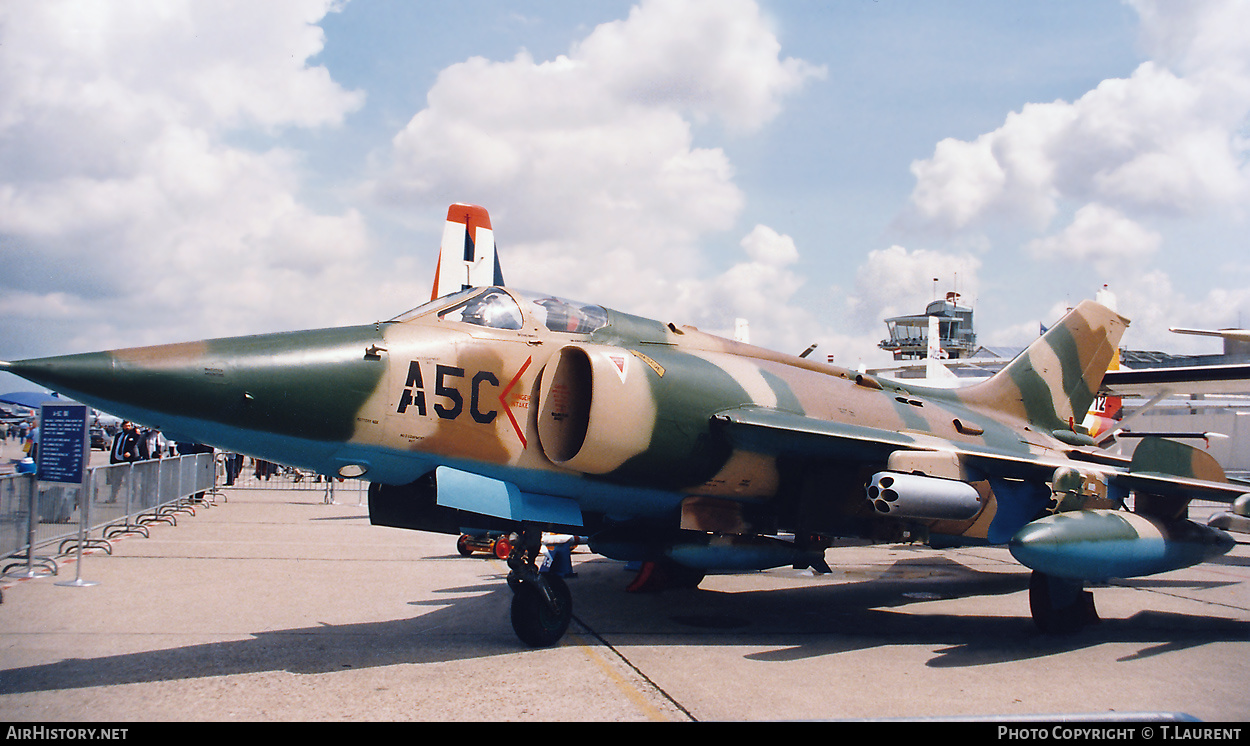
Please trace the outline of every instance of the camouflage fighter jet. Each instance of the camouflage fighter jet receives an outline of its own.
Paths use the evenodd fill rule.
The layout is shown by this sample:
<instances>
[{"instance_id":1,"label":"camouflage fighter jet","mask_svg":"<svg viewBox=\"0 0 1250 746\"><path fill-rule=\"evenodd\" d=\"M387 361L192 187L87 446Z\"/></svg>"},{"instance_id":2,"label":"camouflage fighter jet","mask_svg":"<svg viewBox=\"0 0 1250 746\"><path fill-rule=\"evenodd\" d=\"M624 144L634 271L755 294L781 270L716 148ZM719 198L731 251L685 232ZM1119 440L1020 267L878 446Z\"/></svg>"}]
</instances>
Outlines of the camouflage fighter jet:
<instances>
[{"instance_id":1,"label":"camouflage fighter jet","mask_svg":"<svg viewBox=\"0 0 1250 746\"><path fill-rule=\"evenodd\" d=\"M458 535L465 525L517 534L509 559L513 629L528 646L551 645L562 637L573 614L569 588L557 574L539 572L539 543L542 530L589 536L591 550L609 558L650 563L675 582L696 584L707 571L797 566L826 570L824 555L836 537L926 541L934 546L1003 544L1032 571L1031 614L1042 630L1075 630L1096 618L1087 582L1157 573L1192 565L1231 549L1228 534L1186 520L1187 504L1196 496L1231 502L1248 489L1228 483L1216 462L1197 448L1159 438L1144 439L1130 460L1100 452L1074 422L1089 408L1128 321L1109 309L1084 301L992 379L963 389L924 389L707 334L696 329L541 294L494 286L455 291L387 321L360 326L244 337L35 359L3 364L10 372L168 434L319 472L369 480L369 515L374 524Z\"/></svg>"}]
</instances>

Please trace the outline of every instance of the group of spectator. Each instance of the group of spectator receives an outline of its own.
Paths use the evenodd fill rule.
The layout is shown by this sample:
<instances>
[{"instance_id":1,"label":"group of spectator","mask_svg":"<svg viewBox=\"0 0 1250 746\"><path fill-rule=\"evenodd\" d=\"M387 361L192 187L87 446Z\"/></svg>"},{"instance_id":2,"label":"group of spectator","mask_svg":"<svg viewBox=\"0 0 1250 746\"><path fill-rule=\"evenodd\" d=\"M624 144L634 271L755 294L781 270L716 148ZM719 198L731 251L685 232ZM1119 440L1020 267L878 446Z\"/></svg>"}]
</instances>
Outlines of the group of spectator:
<instances>
[{"instance_id":1,"label":"group of spectator","mask_svg":"<svg viewBox=\"0 0 1250 746\"><path fill-rule=\"evenodd\" d=\"M184 442L174 443L166 441L158 430L147 428L141 428L131 421L124 421L114 437L110 453L110 463L114 464L162 458L166 455L174 456L214 452L211 447L195 443Z\"/></svg>"},{"instance_id":2,"label":"group of spectator","mask_svg":"<svg viewBox=\"0 0 1250 746\"><path fill-rule=\"evenodd\" d=\"M226 452L224 457L225 477L225 486L232 486L242 473L246 460L244 454ZM255 470L255 479L260 480L268 480L280 472L281 467L276 463L257 458L253 458Z\"/></svg>"},{"instance_id":3,"label":"group of spectator","mask_svg":"<svg viewBox=\"0 0 1250 746\"><path fill-rule=\"evenodd\" d=\"M37 457L38 439L38 420L30 420L7 424L4 429L5 440L16 439L22 444L22 450L26 457L33 459Z\"/></svg>"},{"instance_id":4,"label":"group of spectator","mask_svg":"<svg viewBox=\"0 0 1250 746\"><path fill-rule=\"evenodd\" d=\"M110 463L117 463L141 461L161 457L159 432L152 429L141 429L130 421L124 421L120 429L114 437L110 454Z\"/></svg>"},{"instance_id":5,"label":"group of spectator","mask_svg":"<svg viewBox=\"0 0 1250 746\"><path fill-rule=\"evenodd\" d=\"M110 464L135 462L161 458L167 453L171 456L215 452L212 447L194 443L175 443L166 441L158 429L142 428L130 421L123 421L120 426L110 425L102 428L113 437L110 452ZM27 454L34 457L37 446L38 428L36 423L21 422L7 425L3 431L6 439L17 438L30 444ZM227 453L225 459L227 484L233 484L244 467L244 455L235 453ZM257 479L268 479L278 471L278 466L271 462L255 459Z\"/></svg>"},{"instance_id":6,"label":"group of spectator","mask_svg":"<svg viewBox=\"0 0 1250 746\"><path fill-rule=\"evenodd\" d=\"M22 422L11 422L6 424L5 431L5 439L8 440L12 439L25 440L34 426L32 422L20 421Z\"/></svg>"}]
</instances>

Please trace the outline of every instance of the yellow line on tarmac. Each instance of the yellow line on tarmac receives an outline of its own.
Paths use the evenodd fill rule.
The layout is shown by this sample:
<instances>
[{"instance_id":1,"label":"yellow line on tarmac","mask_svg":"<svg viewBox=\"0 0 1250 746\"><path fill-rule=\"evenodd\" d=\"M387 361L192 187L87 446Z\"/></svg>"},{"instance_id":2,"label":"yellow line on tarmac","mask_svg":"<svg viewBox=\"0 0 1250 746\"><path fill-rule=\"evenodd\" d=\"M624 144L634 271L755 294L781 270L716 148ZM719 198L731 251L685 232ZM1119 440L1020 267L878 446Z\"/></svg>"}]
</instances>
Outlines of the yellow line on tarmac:
<instances>
[{"instance_id":1,"label":"yellow line on tarmac","mask_svg":"<svg viewBox=\"0 0 1250 746\"><path fill-rule=\"evenodd\" d=\"M571 632L566 634L566 638L572 638L578 648L585 652L588 658L597 665L629 700L651 721L666 721L667 719L661 711L649 702L645 696L629 681L616 672L608 661L599 654L590 643L577 634Z\"/></svg>"},{"instance_id":2,"label":"yellow line on tarmac","mask_svg":"<svg viewBox=\"0 0 1250 746\"><path fill-rule=\"evenodd\" d=\"M591 661L609 678L634 706L642 712L650 721L668 721L663 712L648 701L644 694L618 673L613 668L594 648L590 642L573 632L566 632L565 638L560 641L561 646L574 645L584 652ZM489 560L492 565L500 565L501 561L493 557ZM570 638L575 641L571 643Z\"/></svg>"}]
</instances>

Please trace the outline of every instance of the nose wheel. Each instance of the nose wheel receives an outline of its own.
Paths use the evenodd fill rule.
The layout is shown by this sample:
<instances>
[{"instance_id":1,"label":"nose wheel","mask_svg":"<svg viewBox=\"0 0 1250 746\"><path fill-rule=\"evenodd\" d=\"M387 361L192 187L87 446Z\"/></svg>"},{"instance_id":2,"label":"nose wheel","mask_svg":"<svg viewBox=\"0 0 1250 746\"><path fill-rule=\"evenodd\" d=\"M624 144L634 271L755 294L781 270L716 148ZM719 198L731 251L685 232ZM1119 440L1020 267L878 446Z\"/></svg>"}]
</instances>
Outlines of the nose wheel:
<instances>
[{"instance_id":1,"label":"nose wheel","mask_svg":"<svg viewBox=\"0 0 1250 746\"><path fill-rule=\"evenodd\" d=\"M526 530L521 533L508 558L509 572L508 583L514 594L511 605L511 624L519 639L530 647L547 647L559 641L566 632L572 617L572 598L566 583L558 575L540 572L537 563L541 546L541 531Z\"/></svg>"},{"instance_id":2,"label":"nose wheel","mask_svg":"<svg viewBox=\"0 0 1250 746\"><path fill-rule=\"evenodd\" d=\"M564 581L557 576L543 575L538 582L522 581L514 592L511 607L511 620L514 631L523 642L532 647L547 647L559 641L566 632L572 617L571 595Z\"/></svg>"}]
</instances>

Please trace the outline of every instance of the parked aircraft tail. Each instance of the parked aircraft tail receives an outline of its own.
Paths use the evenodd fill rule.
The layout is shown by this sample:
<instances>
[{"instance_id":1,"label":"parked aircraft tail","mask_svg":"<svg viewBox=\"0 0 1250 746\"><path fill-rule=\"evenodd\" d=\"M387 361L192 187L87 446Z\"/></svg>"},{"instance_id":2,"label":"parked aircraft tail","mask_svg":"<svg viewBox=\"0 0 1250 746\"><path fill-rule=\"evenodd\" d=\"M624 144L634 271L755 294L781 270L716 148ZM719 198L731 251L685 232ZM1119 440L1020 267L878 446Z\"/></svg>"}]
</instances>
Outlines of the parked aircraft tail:
<instances>
[{"instance_id":1,"label":"parked aircraft tail","mask_svg":"<svg viewBox=\"0 0 1250 746\"><path fill-rule=\"evenodd\" d=\"M1101 446L1107 447L1114 442L1114 433L1121 427L1122 411L1122 396L1115 394L1106 394L1097 396L1093 405L1087 414L1083 424L1089 435L1097 440ZM1119 351L1117 350L1107 370L1119 370Z\"/></svg>"},{"instance_id":2,"label":"parked aircraft tail","mask_svg":"<svg viewBox=\"0 0 1250 746\"><path fill-rule=\"evenodd\" d=\"M488 211L480 206L456 203L450 206L448 210L432 292L431 299L472 287L497 285L501 287L504 283Z\"/></svg>"},{"instance_id":3,"label":"parked aircraft tail","mask_svg":"<svg viewBox=\"0 0 1250 746\"><path fill-rule=\"evenodd\" d=\"M959 397L972 404L991 407L1020 417L1037 427L1061 436L1071 432L1074 441L1092 443L1086 434L1082 439L1077 433L1077 427L1093 403L1104 375L1112 361L1129 321L1110 309L1092 301L1083 301L992 378L963 390Z\"/></svg>"},{"instance_id":4,"label":"parked aircraft tail","mask_svg":"<svg viewBox=\"0 0 1250 746\"><path fill-rule=\"evenodd\" d=\"M954 383L957 378L945 365L942 361L946 356L941 347L940 322L938 316L929 316L927 331L926 372L926 385L933 385L943 382Z\"/></svg>"}]
</instances>

